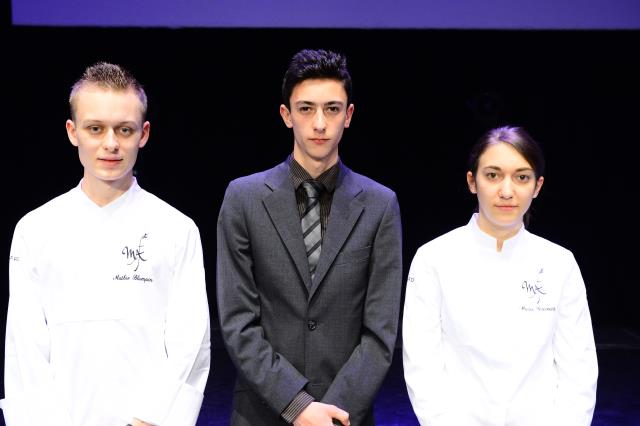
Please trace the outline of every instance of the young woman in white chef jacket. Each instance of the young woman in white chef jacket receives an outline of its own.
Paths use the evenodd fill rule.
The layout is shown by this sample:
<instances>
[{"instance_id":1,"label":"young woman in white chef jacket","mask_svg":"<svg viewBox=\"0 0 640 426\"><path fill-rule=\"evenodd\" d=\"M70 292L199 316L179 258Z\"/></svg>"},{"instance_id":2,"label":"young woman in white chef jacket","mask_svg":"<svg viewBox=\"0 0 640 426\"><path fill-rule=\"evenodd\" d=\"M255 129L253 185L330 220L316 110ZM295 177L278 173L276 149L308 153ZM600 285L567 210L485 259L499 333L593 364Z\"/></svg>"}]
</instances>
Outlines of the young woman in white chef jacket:
<instances>
[{"instance_id":1,"label":"young woman in white chef jacket","mask_svg":"<svg viewBox=\"0 0 640 426\"><path fill-rule=\"evenodd\" d=\"M478 210L466 225L453 230L431 241L419 248L412 262L408 278L403 319L403 355L405 379L412 405L421 425L473 426L480 425L539 426L560 425L567 426L590 425L594 411L598 368L591 321L584 283L572 252L525 230L529 208L544 184L544 159L540 147L523 128L501 127L489 131L472 148L467 175L468 189L478 197Z\"/></svg>"}]
</instances>

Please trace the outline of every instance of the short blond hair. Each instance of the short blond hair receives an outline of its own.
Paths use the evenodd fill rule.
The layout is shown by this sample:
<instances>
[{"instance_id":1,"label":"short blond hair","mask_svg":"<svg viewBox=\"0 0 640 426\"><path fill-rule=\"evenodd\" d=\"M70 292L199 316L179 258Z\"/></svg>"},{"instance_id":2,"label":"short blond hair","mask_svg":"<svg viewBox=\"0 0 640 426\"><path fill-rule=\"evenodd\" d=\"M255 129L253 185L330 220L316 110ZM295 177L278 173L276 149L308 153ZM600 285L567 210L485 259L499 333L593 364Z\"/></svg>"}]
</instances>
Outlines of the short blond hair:
<instances>
[{"instance_id":1,"label":"short blond hair","mask_svg":"<svg viewBox=\"0 0 640 426\"><path fill-rule=\"evenodd\" d=\"M142 105L142 117L144 121L147 110L147 96L142 86L130 72L118 65L105 62L98 62L86 68L81 78L73 84L69 98L70 109L72 118L75 119L75 112L77 95L84 85L89 84L94 84L104 89L116 91L122 91L133 90L140 100Z\"/></svg>"}]
</instances>

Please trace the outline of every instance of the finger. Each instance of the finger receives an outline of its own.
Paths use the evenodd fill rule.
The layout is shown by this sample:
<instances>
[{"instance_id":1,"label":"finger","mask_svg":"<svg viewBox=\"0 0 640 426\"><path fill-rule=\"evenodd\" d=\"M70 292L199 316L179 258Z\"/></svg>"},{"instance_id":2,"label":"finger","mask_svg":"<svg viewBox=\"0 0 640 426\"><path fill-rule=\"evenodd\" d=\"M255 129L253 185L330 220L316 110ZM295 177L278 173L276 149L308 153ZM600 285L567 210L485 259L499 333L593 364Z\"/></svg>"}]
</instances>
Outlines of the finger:
<instances>
[{"instance_id":1,"label":"finger","mask_svg":"<svg viewBox=\"0 0 640 426\"><path fill-rule=\"evenodd\" d=\"M338 426L350 426L350 422L347 417L346 419L336 420L334 418L334 424Z\"/></svg>"},{"instance_id":2,"label":"finger","mask_svg":"<svg viewBox=\"0 0 640 426\"><path fill-rule=\"evenodd\" d=\"M350 422L349 421L349 413L337 407L333 406L331 412L331 416L332 418L337 420L345 426L349 426Z\"/></svg>"}]
</instances>

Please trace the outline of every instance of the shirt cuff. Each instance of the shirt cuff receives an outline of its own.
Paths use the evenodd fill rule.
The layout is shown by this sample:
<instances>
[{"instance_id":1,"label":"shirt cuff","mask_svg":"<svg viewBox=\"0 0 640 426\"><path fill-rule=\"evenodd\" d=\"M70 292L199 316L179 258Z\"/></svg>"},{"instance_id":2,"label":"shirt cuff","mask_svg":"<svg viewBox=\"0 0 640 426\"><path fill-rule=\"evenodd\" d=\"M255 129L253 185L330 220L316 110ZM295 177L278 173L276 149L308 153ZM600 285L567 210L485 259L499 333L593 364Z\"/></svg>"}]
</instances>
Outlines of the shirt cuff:
<instances>
[{"instance_id":1,"label":"shirt cuff","mask_svg":"<svg viewBox=\"0 0 640 426\"><path fill-rule=\"evenodd\" d=\"M313 397L305 391L301 390L292 401L285 409L281 414L282 418L289 423L293 423L294 421L305 408L316 400Z\"/></svg>"}]
</instances>

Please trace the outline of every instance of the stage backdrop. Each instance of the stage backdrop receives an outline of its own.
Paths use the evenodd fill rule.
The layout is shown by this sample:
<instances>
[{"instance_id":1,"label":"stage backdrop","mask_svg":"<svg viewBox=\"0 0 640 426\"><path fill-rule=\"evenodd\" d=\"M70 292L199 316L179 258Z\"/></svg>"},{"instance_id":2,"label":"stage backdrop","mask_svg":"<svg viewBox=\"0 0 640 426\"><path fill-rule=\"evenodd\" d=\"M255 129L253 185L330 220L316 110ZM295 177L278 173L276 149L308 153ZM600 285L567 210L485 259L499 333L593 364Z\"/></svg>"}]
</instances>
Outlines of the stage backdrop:
<instances>
[{"instance_id":1,"label":"stage backdrop","mask_svg":"<svg viewBox=\"0 0 640 426\"><path fill-rule=\"evenodd\" d=\"M152 138L140 155L137 171L140 184L193 218L200 228L203 241L214 340L218 339L215 290L216 220L225 187L231 179L274 166L291 152L293 138L278 116L281 77L292 54L302 48L329 48L347 54L354 81L356 112L339 150L346 164L397 191L403 218L405 275L412 257L421 244L467 222L475 204L465 185L466 153L476 138L490 127L507 123L525 126L544 146L548 164L545 185L535 204L531 231L573 250L584 275L595 327L640 327L637 277L637 213L633 206L638 193L638 132L634 125L640 116L640 65L638 58L640 31L623 29L640 27L637 0L613 0L445 2L349 2L247 2L182 1L177 11L169 3L113 0L102 6L96 2L18 0L10 12L14 26L0 28L2 100L6 108L2 137L3 157L2 247L7 260L14 225L24 214L77 184L82 172L75 148L68 142L63 123L69 117L67 101L70 86L87 65L103 59L129 67L148 90ZM4 324L8 288L6 260L0 264L0 325Z\"/></svg>"},{"instance_id":2,"label":"stage backdrop","mask_svg":"<svg viewBox=\"0 0 640 426\"><path fill-rule=\"evenodd\" d=\"M382 0L371 1L359 0L325 0L321 2L294 0L267 1L261 0L132 0L89 1L67 0L12 0L13 23L17 25L178 27L339 28L490 29L627 29L640 28L640 7L637 0Z\"/></svg>"}]
</instances>

